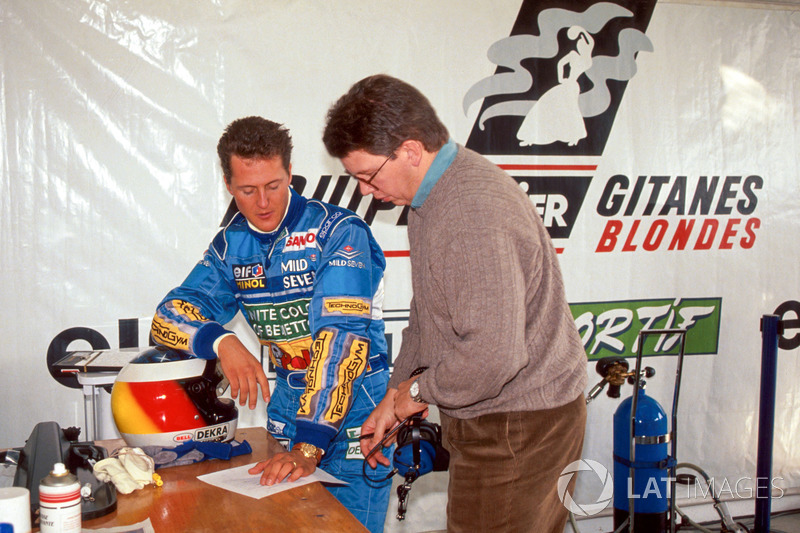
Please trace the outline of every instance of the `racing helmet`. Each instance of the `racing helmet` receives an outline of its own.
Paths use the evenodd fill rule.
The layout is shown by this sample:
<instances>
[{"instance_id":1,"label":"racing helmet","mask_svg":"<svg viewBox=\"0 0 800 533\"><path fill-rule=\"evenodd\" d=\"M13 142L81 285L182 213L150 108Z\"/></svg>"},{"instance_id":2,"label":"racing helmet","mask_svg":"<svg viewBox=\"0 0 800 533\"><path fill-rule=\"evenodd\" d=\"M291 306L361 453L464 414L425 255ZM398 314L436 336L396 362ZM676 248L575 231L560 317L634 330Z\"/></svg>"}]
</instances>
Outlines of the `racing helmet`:
<instances>
[{"instance_id":1,"label":"racing helmet","mask_svg":"<svg viewBox=\"0 0 800 533\"><path fill-rule=\"evenodd\" d=\"M113 418L122 437L129 446L136 447L150 446L173 447L190 440L225 442L233 439L237 425L238 411L233 400L217 397L216 388L222 377L216 370L216 360L199 359L181 351L158 345L143 351L127 364L118 375L111 391L111 405Z\"/></svg>"}]
</instances>

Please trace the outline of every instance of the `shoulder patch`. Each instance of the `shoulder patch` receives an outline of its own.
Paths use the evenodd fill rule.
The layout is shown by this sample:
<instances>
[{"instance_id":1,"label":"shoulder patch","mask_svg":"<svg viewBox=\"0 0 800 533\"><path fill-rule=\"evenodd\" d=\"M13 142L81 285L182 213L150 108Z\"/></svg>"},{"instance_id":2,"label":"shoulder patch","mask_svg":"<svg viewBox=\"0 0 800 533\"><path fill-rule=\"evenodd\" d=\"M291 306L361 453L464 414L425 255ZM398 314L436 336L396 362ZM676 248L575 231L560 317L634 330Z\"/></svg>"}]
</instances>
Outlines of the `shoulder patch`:
<instances>
[{"instance_id":1,"label":"shoulder patch","mask_svg":"<svg viewBox=\"0 0 800 533\"><path fill-rule=\"evenodd\" d=\"M339 224L346 220L351 219L355 222L359 222L368 228L365 222L352 211L338 206L318 201L313 200L308 203L314 202L324 210L325 216L320 224L316 237L318 247L321 249Z\"/></svg>"}]
</instances>

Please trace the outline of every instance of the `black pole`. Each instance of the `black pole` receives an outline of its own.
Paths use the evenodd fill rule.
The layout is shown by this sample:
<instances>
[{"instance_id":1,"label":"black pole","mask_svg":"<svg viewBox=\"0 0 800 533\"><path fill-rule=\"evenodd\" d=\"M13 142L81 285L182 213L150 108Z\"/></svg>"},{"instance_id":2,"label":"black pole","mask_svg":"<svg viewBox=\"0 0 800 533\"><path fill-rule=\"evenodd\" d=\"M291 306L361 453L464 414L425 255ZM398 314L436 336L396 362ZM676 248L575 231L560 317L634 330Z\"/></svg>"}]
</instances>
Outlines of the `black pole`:
<instances>
[{"instance_id":1,"label":"black pole","mask_svg":"<svg viewBox=\"0 0 800 533\"><path fill-rule=\"evenodd\" d=\"M780 321L778 315L763 315L761 321L762 347L758 440L755 513L754 533L770 533L772 456L773 452L774 425L777 367L778 338Z\"/></svg>"}]
</instances>

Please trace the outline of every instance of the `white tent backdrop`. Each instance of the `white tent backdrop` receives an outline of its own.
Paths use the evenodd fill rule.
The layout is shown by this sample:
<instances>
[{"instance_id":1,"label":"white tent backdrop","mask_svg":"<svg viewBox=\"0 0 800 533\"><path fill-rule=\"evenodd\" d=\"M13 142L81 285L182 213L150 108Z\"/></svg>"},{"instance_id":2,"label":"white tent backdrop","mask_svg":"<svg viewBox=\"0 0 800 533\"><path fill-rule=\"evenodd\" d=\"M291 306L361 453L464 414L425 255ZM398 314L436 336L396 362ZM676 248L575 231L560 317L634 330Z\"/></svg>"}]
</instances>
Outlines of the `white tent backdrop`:
<instances>
[{"instance_id":1,"label":"white tent backdrop","mask_svg":"<svg viewBox=\"0 0 800 533\"><path fill-rule=\"evenodd\" d=\"M636 333L644 327L689 327L680 405L678 459L699 464L716 478L734 481L755 478L761 341L758 320L785 302L800 300L800 210L798 178L800 145L800 11L772 4L622 2L580 6L568 1L411 2L343 2L222 0L215 2L5 0L0 3L0 132L1 317L3 326L0 448L22 445L37 421L54 420L63 426L83 426L84 415L81 391L58 384L48 373L45 357L54 339L71 328L93 329L111 346L145 344L154 305L187 274L209 242L229 204L214 150L225 124L253 113L284 123L293 132L295 185L371 217L368 198L358 203L354 185L335 190L343 167L327 155L320 140L327 108L358 79L378 72L408 80L429 97L456 141L482 151L516 177L539 206L558 248L569 299L586 343L590 384L597 382L594 358L634 353ZM796 349L779 351L773 474L781 488L800 487L800 366ZM387 255L386 292L387 328L396 354L410 299L408 247L400 209L383 209L370 222ZM555 105L556 63L573 40L565 28L579 25L589 48L575 47L570 58L578 76L579 126L569 133L577 143L541 141L546 125L560 124L570 112ZM414 485L407 522L386 521L395 530L443 528L446 475L431 474ZM590 404L584 457L612 467L611 420L619 401L602 396ZM657 369L647 391L670 410L675 369L674 349L663 340L649 344L645 363ZM505 73L525 74L503 64L521 50L535 76L513 91ZM262 425L264 404L241 414L241 425ZM561 20L554 53L545 53L545 32ZM591 500L593 488L581 479L576 500ZM560 19L541 12L560 7L569 12ZM527 135L518 127L524 117L535 126ZM88 349L87 340L75 340L69 349Z\"/></svg>"}]
</instances>

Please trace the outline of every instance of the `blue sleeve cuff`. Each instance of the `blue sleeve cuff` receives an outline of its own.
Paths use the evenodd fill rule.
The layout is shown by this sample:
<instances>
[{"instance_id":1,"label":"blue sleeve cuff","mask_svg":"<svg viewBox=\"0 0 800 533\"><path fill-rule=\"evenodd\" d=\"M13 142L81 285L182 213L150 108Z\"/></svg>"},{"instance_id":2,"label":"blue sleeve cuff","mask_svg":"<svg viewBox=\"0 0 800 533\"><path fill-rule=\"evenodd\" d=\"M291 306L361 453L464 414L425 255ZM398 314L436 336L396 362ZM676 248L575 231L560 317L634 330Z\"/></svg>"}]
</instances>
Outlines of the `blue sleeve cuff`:
<instances>
[{"instance_id":1,"label":"blue sleeve cuff","mask_svg":"<svg viewBox=\"0 0 800 533\"><path fill-rule=\"evenodd\" d=\"M217 357L213 347L216 340L220 337L231 332L225 330L218 322L207 322L199 328L193 339L192 348L196 357L209 360Z\"/></svg>"},{"instance_id":2,"label":"blue sleeve cuff","mask_svg":"<svg viewBox=\"0 0 800 533\"><path fill-rule=\"evenodd\" d=\"M294 442L303 442L311 444L326 451L336 433L335 429L302 420L297 420L296 434Z\"/></svg>"}]
</instances>

